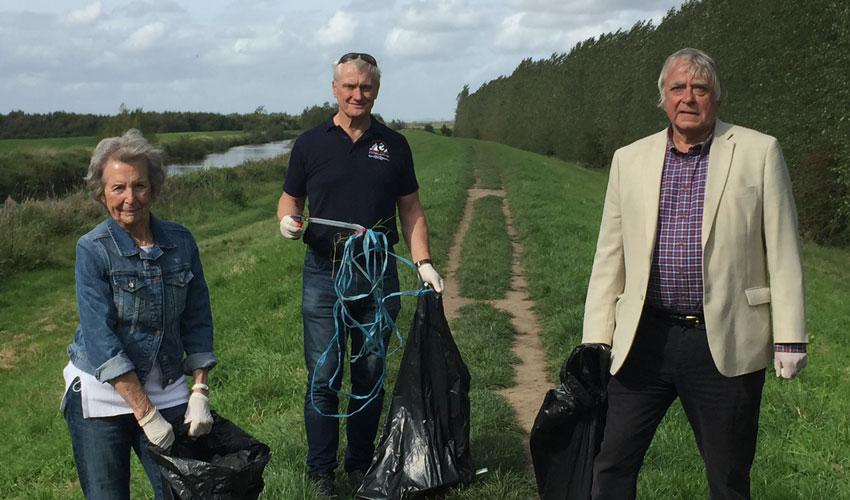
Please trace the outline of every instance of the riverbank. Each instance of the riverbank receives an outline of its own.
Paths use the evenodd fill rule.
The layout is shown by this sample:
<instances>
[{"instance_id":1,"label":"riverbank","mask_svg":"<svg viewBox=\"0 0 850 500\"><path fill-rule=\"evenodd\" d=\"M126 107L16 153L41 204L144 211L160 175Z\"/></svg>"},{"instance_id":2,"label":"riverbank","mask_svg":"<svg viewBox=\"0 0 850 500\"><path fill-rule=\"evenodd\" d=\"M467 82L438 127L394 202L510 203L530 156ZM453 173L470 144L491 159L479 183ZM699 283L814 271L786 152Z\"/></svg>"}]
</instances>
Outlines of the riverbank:
<instances>
[{"instance_id":1,"label":"riverbank","mask_svg":"<svg viewBox=\"0 0 850 500\"><path fill-rule=\"evenodd\" d=\"M92 151L99 141L95 136L84 137L45 139L0 139L0 202L10 198L19 202L29 199L46 199L65 195L78 189L86 172ZM156 135L149 139L162 150L165 163L187 163L198 160L211 153L225 151L235 146L264 143L296 138L299 130L277 131L272 135L263 133L253 134L239 131L197 132L181 132Z\"/></svg>"},{"instance_id":2,"label":"riverbank","mask_svg":"<svg viewBox=\"0 0 850 500\"><path fill-rule=\"evenodd\" d=\"M210 153L204 156L201 161L170 163L165 166L169 176L182 175L191 172L212 168L232 168L249 161L256 161L270 159L288 153L295 139L287 139L282 141L277 141L260 144L251 144L235 146L223 152Z\"/></svg>"},{"instance_id":3,"label":"riverbank","mask_svg":"<svg viewBox=\"0 0 850 500\"><path fill-rule=\"evenodd\" d=\"M88 231L106 216L105 209L91 198L81 187L66 196L48 198L44 200L28 199L18 202L9 198L0 209L0 267L0 277L5 277L19 272L67 264L69 249L73 250L76 238ZM155 214L161 218L183 220L188 209L192 215L187 221L204 220L210 213L210 202L221 201L238 210L245 209L257 182L282 182L288 155L276 159L244 163L238 167L202 170L168 178L153 208Z\"/></svg>"}]
</instances>

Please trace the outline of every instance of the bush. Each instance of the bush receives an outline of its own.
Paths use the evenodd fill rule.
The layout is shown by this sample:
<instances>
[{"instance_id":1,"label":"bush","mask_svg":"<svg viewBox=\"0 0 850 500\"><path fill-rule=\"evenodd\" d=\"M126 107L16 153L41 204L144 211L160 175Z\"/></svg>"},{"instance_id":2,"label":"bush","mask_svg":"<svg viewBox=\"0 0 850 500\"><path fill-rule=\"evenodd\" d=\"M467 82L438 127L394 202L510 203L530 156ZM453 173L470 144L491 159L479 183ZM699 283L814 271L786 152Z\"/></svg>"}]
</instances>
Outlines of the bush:
<instances>
[{"instance_id":1,"label":"bush","mask_svg":"<svg viewBox=\"0 0 850 500\"><path fill-rule=\"evenodd\" d=\"M0 199L11 197L18 201L33 197L60 196L72 191L80 185L87 170L91 152L90 148L80 147L74 147L58 150L43 148L32 150L11 151L0 154Z\"/></svg>"},{"instance_id":2,"label":"bush","mask_svg":"<svg viewBox=\"0 0 850 500\"><path fill-rule=\"evenodd\" d=\"M842 201L848 197L846 187L841 183L836 169L838 156L837 148L831 147L826 149L809 153L803 156L794 171L794 190L797 203L799 224L801 233L808 238L818 243L841 243L842 236L847 228L839 214Z\"/></svg>"},{"instance_id":3,"label":"bush","mask_svg":"<svg viewBox=\"0 0 850 500\"><path fill-rule=\"evenodd\" d=\"M80 190L63 198L53 198L46 200L25 199L19 202L8 198L0 210L0 232L3 236L0 245L0 277L16 271L34 269L48 261L53 252L54 237L72 234L83 234L95 226L104 216L105 212L102 206L90 198L87 193Z\"/></svg>"}]
</instances>

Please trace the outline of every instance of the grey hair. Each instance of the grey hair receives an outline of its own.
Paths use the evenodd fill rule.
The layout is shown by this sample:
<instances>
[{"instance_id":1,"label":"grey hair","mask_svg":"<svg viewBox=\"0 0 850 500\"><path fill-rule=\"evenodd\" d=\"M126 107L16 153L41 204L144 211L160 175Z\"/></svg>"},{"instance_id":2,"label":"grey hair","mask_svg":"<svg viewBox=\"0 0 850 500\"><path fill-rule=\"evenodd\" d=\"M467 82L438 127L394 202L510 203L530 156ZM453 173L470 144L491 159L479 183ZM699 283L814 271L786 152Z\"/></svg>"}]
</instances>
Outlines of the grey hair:
<instances>
[{"instance_id":1,"label":"grey hair","mask_svg":"<svg viewBox=\"0 0 850 500\"><path fill-rule=\"evenodd\" d=\"M664 89L665 79L670 69L676 64L682 61L689 67L691 76L694 77L699 76L707 79L712 95L714 102L720 102L722 94L719 73L715 62L708 54L701 50L693 48L684 48L670 55L666 60L663 66L658 79L658 85L659 97L658 106L662 108L664 101Z\"/></svg>"},{"instance_id":2,"label":"grey hair","mask_svg":"<svg viewBox=\"0 0 850 500\"><path fill-rule=\"evenodd\" d=\"M381 73L379 68L375 65L371 64L360 57L345 62L335 61L333 64L333 77L334 81L339 81L340 73L342 64L354 64L358 71L365 72L369 72L377 89L380 87L380 83Z\"/></svg>"},{"instance_id":3,"label":"grey hair","mask_svg":"<svg viewBox=\"0 0 850 500\"><path fill-rule=\"evenodd\" d=\"M162 152L147 141L138 129L133 128L126 131L122 136L105 138L99 142L94 151L90 162L85 180L93 199L101 203L104 190L103 171L108 161L117 160L128 163L143 160L148 168L148 179L151 185L151 192L153 199L157 196L165 181L166 171L162 158Z\"/></svg>"}]
</instances>

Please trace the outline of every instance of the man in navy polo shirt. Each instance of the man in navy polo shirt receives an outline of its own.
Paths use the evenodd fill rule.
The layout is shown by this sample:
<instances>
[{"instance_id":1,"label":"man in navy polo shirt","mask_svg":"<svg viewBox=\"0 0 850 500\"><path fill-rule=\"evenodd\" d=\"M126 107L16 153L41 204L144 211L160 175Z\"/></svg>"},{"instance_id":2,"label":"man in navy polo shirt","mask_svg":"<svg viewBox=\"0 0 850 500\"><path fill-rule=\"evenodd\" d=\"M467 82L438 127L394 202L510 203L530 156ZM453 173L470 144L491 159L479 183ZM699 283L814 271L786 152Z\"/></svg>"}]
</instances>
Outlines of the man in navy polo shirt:
<instances>
[{"instance_id":1,"label":"man in navy polo shirt","mask_svg":"<svg viewBox=\"0 0 850 500\"><path fill-rule=\"evenodd\" d=\"M304 410L308 450L307 456L308 474L322 493L333 497L339 427L336 418L324 416L315 410L313 403L326 415L338 414L338 396L328 385L337 367L338 352L330 352L321 368L314 374L318 359L329 345L335 332L333 309L336 298L333 286L333 274L342 251L342 241L351 231L321 224L309 224L305 232L299 220L308 198L310 216L360 225L384 233L390 246L399 242L395 208L401 223L401 233L424 282L440 294L443 289L443 280L431 264L426 219L419 198L411 151L405 138L372 117L371 111L380 86L380 72L374 57L363 53L347 53L334 64L332 89L340 110L325 122L303 133L294 144L277 211L281 233L291 239L303 238L307 248L303 269L302 311L305 355L308 376ZM379 396L361 410L362 400L352 399L348 403L347 436L344 467L352 484L357 488L371 461L383 398L382 388ZM350 363L351 393L367 394L381 377L381 362L376 356L363 356ZM389 294L399 289L397 269L394 260L384 274L384 292ZM356 303L348 309L358 320L372 321L375 312L374 305ZM359 352L363 342L361 332L350 330L351 353ZM394 320L400 309L400 299L396 297L384 303ZM386 342L391 332L384 331ZM354 282L354 288L365 284Z\"/></svg>"}]
</instances>

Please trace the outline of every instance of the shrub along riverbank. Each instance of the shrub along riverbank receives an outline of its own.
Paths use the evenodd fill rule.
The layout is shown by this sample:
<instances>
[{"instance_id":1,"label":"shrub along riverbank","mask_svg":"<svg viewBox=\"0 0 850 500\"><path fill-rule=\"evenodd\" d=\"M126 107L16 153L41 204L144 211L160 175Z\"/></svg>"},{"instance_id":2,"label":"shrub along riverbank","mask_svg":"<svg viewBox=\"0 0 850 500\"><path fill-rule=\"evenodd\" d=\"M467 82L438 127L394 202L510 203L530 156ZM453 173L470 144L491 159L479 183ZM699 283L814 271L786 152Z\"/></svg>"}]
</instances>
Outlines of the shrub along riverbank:
<instances>
[{"instance_id":1,"label":"shrub along riverbank","mask_svg":"<svg viewBox=\"0 0 850 500\"><path fill-rule=\"evenodd\" d=\"M196 236L210 289L216 333L215 349L221 363L210 373L211 407L269 445L274 452L265 473L265 499L315 499L315 491L305 477L302 411L305 374L300 316L300 274L304 245L280 237L274 213L286 162L280 158L230 170L220 169L193 174L169 187L152 209L159 216L186 224ZM490 142L449 138L418 131L406 131L414 153L423 204L428 217L435 267L442 271L474 174L487 179L487 187L505 187L519 241L524 245L523 263L548 354L550 381L554 383L560 363L580 339L581 315L605 189L605 171L584 169L561 161ZM9 457L0 469L0 499L81 499L65 425L58 408L62 387L61 369L67 361L65 350L77 321L73 271L74 243L83 227L62 236L48 236L52 249L48 259L34 269L5 275L0 282L0 402L0 456ZM850 348L850 321L842 305L850 291L849 251L806 244L805 249L811 365L796 380L778 381L770 373L765 388L757 457L753 475L754 499L824 498L850 500L850 461L845 450L850 430L850 398L834 385L846 372L845 354ZM490 469L471 486L449 492L446 500L527 500L535 495L533 482L523 454L524 438L498 388L513 384L511 344L514 333L508 317L484 303L465 307L451 328L472 374L472 450L477 466ZM701 461L679 405L675 405L650 449L640 483L639 498L693 499L708 496ZM150 497L146 479L134 460L132 498ZM399 325L406 334L414 307L412 298L405 298ZM400 268L404 288L416 286L413 270ZM391 358L387 392L391 392L399 356Z\"/></svg>"}]
</instances>

